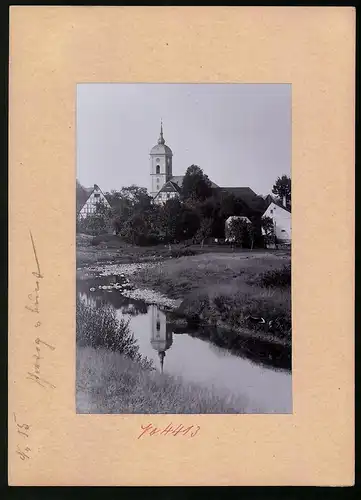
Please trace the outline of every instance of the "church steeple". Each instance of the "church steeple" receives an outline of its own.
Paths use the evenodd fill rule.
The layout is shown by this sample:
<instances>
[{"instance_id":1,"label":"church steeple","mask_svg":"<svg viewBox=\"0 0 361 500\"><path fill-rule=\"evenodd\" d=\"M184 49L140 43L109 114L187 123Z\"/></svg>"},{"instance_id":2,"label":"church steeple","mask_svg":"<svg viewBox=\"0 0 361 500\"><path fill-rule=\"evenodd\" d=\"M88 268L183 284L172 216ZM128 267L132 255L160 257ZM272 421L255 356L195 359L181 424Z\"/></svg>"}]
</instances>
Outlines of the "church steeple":
<instances>
[{"instance_id":1,"label":"church steeple","mask_svg":"<svg viewBox=\"0 0 361 500\"><path fill-rule=\"evenodd\" d=\"M150 164L151 186L150 193L152 197L156 196L167 181L173 176L172 171L172 156L173 156L171 148L166 143L163 134L163 123L161 119L160 128L160 134L156 145L150 150Z\"/></svg>"},{"instance_id":2,"label":"church steeple","mask_svg":"<svg viewBox=\"0 0 361 500\"><path fill-rule=\"evenodd\" d=\"M158 140L158 144L160 144L164 145L165 143L165 141L163 135L163 128L162 119L161 122L160 136Z\"/></svg>"}]
</instances>

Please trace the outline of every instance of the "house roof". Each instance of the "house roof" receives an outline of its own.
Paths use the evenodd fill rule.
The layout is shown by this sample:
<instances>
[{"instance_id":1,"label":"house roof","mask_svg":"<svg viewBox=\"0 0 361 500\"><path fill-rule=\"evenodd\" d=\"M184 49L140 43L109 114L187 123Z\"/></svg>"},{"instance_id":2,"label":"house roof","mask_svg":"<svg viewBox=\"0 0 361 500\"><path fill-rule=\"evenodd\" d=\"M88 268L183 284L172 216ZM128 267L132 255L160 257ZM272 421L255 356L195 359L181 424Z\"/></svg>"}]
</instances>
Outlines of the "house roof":
<instances>
[{"instance_id":1,"label":"house roof","mask_svg":"<svg viewBox=\"0 0 361 500\"><path fill-rule=\"evenodd\" d=\"M164 192L167 193L173 192L180 193L181 189L179 185L175 182L173 180L173 178L172 178L164 184L154 197L155 199L160 193Z\"/></svg>"},{"instance_id":2,"label":"house roof","mask_svg":"<svg viewBox=\"0 0 361 500\"><path fill-rule=\"evenodd\" d=\"M110 205L109 201L100 188L97 184L96 185L95 183L93 187L87 188L81 187L81 189L77 190L76 201L76 209L77 213L79 213L86 203L96 188L97 189L98 189L104 197L109 204Z\"/></svg>"},{"instance_id":3,"label":"house roof","mask_svg":"<svg viewBox=\"0 0 361 500\"><path fill-rule=\"evenodd\" d=\"M76 208L77 212L79 212L85 204L88 199L94 190L94 187L90 188L86 188L82 187L82 188L77 189L76 202Z\"/></svg>"},{"instance_id":4,"label":"house roof","mask_svg":"<svg viewBox=\"0 0 361 500\"><path fill-rule=\"evenodd\" d=\"M226 224L229 224L231 220L238 219L245 221L249 223L251 223L251 221L248 217L244 216L229 216L226 220Z\"/></svg>"},{"instance_id":5,"label":"house roof","mask_svg":"<svg viewBox=\"0 0 361 500\"><path fill-rule=\"evenodd\" d=\"M265 200L254 192L251 188L247 187L222 187L219 189L223 192L226 192L232 194L237 198L241 199L251 210L256 211L262 212L266 209L265 204Z\"/></svg>"},{"instance_id":6,"label":"house roof","mask_svg":"<svg viewBox=\"0 0 361 500\"><path fill-rule=\"evenodd\" d=\"M265 212L272 203L273 203L277 206L285 210L290 213L291 213L291 207L289 206L284 206L281 201L276 198L274 198L270 195L267 195L266 199L265 197L265 206L264 210Z\"/></svg>"}]
</instances>

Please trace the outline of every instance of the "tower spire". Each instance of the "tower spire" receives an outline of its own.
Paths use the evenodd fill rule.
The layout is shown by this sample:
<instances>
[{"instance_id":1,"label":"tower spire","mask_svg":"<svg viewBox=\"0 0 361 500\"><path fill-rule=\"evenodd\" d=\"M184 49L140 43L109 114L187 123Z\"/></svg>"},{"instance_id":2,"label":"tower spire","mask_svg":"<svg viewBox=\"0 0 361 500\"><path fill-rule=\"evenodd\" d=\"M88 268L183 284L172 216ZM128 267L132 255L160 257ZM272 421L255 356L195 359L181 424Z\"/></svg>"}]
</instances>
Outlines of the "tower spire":
<instances>
[{"instance_id":1,"label":"tower spire","mask_svg":"<svg viewBox=\"0 0 361 500\"><path fill-rule=\"evenodd\" d=\"M159 136L158 143L159 144L165 144L165 141L163 135L163 129L162 118L161 120L160 137Z\"/></svg>"}]
</instances>

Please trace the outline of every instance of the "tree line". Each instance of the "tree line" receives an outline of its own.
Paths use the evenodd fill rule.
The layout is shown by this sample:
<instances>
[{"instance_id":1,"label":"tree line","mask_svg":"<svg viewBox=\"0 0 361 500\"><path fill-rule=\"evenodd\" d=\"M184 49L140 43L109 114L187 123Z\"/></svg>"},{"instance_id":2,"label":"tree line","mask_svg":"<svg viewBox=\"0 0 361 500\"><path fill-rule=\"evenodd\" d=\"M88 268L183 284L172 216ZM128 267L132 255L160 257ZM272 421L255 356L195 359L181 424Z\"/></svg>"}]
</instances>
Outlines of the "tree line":
<instances>
[{"instance_id":1,"label":"tree line","mask_svg":"<svg viewBox=\"0 0 361 500\"><path fill-rule=\"evenodd\" d=\"M272 238L272 225L267 218L261 218L261 214L256 214L240 199L229 193L213 189L208 177L198 165L191 165L186 172L178 198L171 198L161 205L155 204L145 188L134 185L123 187L120 191L113 190L105 194L111 208L107 207L101 203L97 204L96 212L83 219L77 218L77 231L95 235L111 231L120 236L124 241L136 245L152 245L161 243L168 244L183 242L197 243L202 244L208 237L223 240L227 237L227 229L224 222L231 216L243 216L249 218L250 224L241 219L233 219L228 229L233 235L234 242L243 246L251 248L264 245L264 237ZM77 182L77 197L84 188ZM275 183L274 189L278 190Z\"/></svg>"}]
</instances>

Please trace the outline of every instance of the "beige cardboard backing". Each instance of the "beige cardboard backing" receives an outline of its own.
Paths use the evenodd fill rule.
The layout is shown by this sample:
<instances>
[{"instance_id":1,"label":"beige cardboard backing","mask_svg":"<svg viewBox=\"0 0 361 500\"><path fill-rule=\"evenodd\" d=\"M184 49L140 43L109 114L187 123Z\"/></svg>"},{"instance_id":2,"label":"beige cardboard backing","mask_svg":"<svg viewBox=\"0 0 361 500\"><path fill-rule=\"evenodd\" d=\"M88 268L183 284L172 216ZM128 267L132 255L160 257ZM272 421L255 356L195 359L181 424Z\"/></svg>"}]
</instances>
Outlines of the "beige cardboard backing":
<instances>
[{"instance_id":1,"label":"beige cardboard backing","mask_svg":"<svg viewBox=\"0 0 361 500\"><path fill-rule=\"evenodd\" d=\"M11 7L10 38L10 145L9 404L9 482L13 485L348 485L353 483L353 380L354 168L354 63L355 13L352 8L138 7ZM76 415L74 391L75 363L75 185L76 158L75 113L76 84L83 82L253 82L292 83L293 142L292 147L293 217L293 377L294 415L128 416ZM192 440L180 436L137 440L140 424L166 425L170 422L200 425L201 430ZM41 373L57 387L46 390L25 377L33 364L37 336L57 348L53 351L42 347ZM36 284L35 265L29 232L33 233L41 269L39 315L24 309ZM17 432L13 411L18 421L31 426L28 439ZM16 448L30 447L30 459L22 460ZM41 327L34 326L40 318Z\"/></svg>"}]
</instances>

